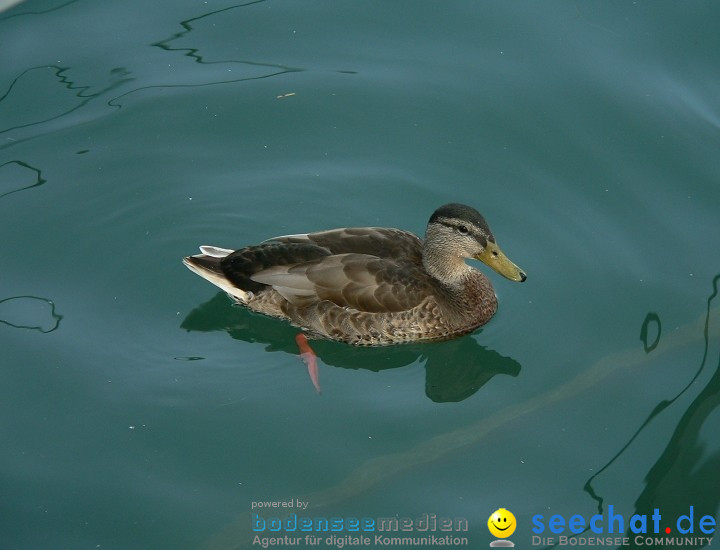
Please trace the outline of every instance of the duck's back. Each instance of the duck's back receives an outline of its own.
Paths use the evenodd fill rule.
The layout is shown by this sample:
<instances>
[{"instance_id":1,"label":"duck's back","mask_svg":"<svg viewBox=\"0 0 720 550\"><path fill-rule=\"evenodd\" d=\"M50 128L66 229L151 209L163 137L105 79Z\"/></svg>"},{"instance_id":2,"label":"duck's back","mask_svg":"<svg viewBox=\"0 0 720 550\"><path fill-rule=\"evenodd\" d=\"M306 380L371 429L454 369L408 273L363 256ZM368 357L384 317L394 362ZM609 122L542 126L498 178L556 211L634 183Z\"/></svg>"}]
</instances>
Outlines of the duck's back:
<instances>
[{"instance_id":1,"label":"duck's back","mask_svg":"<svg viewBox=\"0 0 720 550\"><path fill-rule=\"evenodd\" d=\"M418 265L422 264L422 240L411 232L390 228L364 227L356 228L344 228L312 233L291 235L276 237L264 242L271 243L304 244L313 244L325 249L331 254L337 254L356 253L411 262Z\"/></svg>"}]
</instances>

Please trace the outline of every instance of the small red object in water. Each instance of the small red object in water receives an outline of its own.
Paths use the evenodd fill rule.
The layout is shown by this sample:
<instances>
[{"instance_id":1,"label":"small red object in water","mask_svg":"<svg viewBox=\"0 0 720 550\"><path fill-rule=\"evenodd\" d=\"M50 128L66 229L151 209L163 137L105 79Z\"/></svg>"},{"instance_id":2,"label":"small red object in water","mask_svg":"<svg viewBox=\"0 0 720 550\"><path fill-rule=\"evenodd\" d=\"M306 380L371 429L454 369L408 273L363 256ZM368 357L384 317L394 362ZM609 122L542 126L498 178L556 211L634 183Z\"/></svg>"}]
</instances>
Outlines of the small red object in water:
<instances>
[{"instance_id":1,"label":"small red object in water","mask_svg":"<svg viewBox=\"0 0 720 550\"><path fill-rule=\"evenodd\" d=\"M322 393L319 381L318 367L317 362L316 355L311 348L306 337L302 332L296 335L296 342L300 351L300 356L307 366L308 373L315 388L318 393Z\"/></svg>"}]
</instances>

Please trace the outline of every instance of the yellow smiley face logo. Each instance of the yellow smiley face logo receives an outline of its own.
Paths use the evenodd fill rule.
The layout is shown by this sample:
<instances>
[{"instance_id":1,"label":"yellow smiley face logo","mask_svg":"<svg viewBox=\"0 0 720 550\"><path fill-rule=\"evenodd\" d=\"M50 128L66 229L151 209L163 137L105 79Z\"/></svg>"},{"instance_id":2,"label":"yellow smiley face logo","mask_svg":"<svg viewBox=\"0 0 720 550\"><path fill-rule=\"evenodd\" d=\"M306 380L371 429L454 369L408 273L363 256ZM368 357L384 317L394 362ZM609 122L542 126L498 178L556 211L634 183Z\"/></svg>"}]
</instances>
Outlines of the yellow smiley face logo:
<instances>
[{"instance_id":1,"label":"yellow smiley face logo","mask_svg":"<svg viewBox=\"0 0 720 550\"><path fill-rule=\"evenodd\" d=\"M488 520L488 529L493 536L500 538L506 538L511 536L514 532L516 528L516 518L511 512L503 508L500 508L491 515Z\"/></svg>"}]
</instances>

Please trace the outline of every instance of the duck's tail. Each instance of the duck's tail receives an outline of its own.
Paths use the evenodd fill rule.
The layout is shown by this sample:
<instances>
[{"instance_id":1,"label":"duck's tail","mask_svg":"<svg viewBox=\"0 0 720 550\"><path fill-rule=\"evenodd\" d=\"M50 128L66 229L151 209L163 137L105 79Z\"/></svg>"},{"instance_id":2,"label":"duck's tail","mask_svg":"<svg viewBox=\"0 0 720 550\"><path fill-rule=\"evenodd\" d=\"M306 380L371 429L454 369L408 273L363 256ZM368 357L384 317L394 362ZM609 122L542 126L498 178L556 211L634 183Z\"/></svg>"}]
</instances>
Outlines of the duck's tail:
<instances>
[{"instance_id":1,"label":"duck's tail","mask_svg":"<svg viewBox=\"0 0 720 550\"><path fill-rule=\"evenodd\" d=\"M192 271L223 290L241 303L246 304L250 297L248 292L239 288L229 280L222 270L221 262L223 258L234 252L232 250L211 246L200 246L201 254L183 258L183 263Z\"/></svg>"}]
</instances>

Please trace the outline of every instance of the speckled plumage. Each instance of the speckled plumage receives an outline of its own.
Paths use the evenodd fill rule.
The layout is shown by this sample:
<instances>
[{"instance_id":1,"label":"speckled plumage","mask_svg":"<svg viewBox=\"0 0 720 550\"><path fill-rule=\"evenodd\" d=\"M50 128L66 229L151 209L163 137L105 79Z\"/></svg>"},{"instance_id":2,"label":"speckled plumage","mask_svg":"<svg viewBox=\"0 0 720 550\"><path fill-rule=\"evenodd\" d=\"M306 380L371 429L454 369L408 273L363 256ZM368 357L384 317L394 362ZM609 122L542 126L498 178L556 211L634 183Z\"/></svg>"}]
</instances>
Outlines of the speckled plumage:
<instances>
[{"instance_id":1,"label":"speckled plumage","mask_svg":"<svg viewBox=\"0 0 720 550\"><path fill-rule=\"evenodd\" d=\"M344 228L314 233L279 237L235 251L213 247L201 247L203 254L185 258L184 263L192 270L225 290L240 304L254 311L284 319L303 329L311 337L332 339L354 345L373 346L425 340L442 340L468 333L487 322L497 310L497 301L491 283L485 275L465 264L464 258L478 258L513 280L524 280L526 275L502 255L486 222L477 211L464 205L450 204L436 210L429 222L425 241L406 231L377 227ZM497 267L498 256L504 263Z\"/></svg>"}]
</instances>

